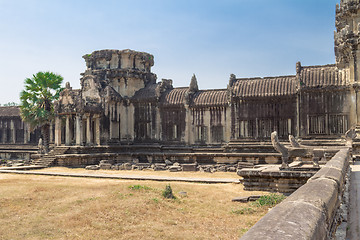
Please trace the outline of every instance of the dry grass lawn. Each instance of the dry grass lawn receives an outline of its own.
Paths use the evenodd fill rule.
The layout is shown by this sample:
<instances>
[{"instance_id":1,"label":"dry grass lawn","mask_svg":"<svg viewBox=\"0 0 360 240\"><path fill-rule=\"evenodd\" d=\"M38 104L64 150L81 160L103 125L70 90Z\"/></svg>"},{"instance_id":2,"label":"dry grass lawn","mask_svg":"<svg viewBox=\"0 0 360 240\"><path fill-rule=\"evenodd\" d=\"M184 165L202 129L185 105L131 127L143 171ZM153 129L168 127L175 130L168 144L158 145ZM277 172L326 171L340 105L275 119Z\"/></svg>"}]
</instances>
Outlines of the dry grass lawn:
<instances>
[{"instance_id":1,"label":"dry grass lawn","mask_svg":"<svg viewBox=\"0 0 360 240\"><path fill-rule=\"evenodd\" d=\"M6 174L0 174L0 239L164 239L236 239L243 234L266 213L267 208L259 208L254 212L254 207L249 203L235 203L230 200L235 197L259 194L265 194L260 192L244 192L241 184L207 184L172 182L171 186L178 199L174 200L163 199L161 192L166 187L166 182L137 181L41 176ZM135 185L145 186L141 189L130 189ZM177 192L186 191L188 196L183 197Z\"/></svg>"}]
</instances>

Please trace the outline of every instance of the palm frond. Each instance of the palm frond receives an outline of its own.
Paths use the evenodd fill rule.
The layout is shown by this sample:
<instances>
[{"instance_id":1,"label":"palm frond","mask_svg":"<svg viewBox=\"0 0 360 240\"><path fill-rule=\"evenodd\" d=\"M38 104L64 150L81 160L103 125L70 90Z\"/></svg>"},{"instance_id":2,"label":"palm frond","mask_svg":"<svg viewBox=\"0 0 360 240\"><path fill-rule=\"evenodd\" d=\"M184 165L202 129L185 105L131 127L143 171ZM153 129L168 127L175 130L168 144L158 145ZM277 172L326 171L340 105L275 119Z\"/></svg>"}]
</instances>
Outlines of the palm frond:
<instances>
[{"instance_id":1,"label":"palm frond","mask_svg":"<svg viewBox=\"0 0 360 240\"><path fill-rule=\"evenodd\" d=\"M42 126L42 125L50 122L54 115L53 106L53 102L59 98L59 94L62 89L61 86L64 77L51 72L39 72L34 74L32 78L26 78L24 81L25 85L24 89L20 94L21 106L20 104L21 116L23 120L31 125L31 127Z\"/></svg>"}]
</instances>

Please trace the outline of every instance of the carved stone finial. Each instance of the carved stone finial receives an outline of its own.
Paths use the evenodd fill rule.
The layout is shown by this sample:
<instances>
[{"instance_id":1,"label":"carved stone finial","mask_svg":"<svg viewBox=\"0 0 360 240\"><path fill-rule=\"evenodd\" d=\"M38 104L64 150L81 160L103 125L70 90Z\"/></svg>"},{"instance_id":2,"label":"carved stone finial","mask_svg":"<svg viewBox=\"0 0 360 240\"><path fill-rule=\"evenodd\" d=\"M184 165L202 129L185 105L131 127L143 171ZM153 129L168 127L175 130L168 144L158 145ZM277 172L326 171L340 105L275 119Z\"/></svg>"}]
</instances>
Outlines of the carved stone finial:
<instances>
[{"instance_id":1,"label":"carved stone finial","mask_svg":"<svg viewBox=\"0 0 360 240\"><path fill-rule=\"evenodd\" d=\"M71 89L70 84L69 82L66 82L65 87L67 89Z\"/></svg>"},{"instance_id":2,"label":"carved stone finial","mask_svg":"<svg viewBox=\"0 0 360 240\"><path fill-rule=\"evenodd\" d=\"M301 62L300 61L296 63L296 71L297 75L300 75L302 66L301 67Z\"/></svg>"},{"instance_id":3,"label":"carved stone finial","mask_svg":"<svg viewBox=\"0 0 360 240\"><path fill-rule=\"evenodd\" d=\"M236 80L236 75L234 74L230 74L229 83L229 85L231 88Z\"/></svg>"},{"instance_id":4,"label":"carved stone finial","mask_svg":"<svg viewBox=\"0 0 360 240\"><path fill-rule=\"evenodd\" d=\"M297 141L293 135L289 135L289 141L292 147L301 147L301 146L298 141Z\"/></svg>"},{"instance_id":5,"label":"carved stone finial","mask_svg":"<svg viewBox=\"0 0 360 240\"><path fill-rule=\"evenodd\" d=\"M357 135L356 133L356 129L352 127L353 128L351 128L345 133L346 145L347 146L351 147L354 139L355 139Z\"/></svg>"},{"instance_id":6,"label":"carved stone finial","mask_svg":"<svg viewBox=\"0 0 360 240\"><path fill-rule=\"evenodd\" d=\"M276 131L275 131L271 133L271 138L272 144L275 150L282 154L282 164L281 169L288 169L289 167L288 163L289 159L289 152L287 148L279 142L278 135Z\"/></svg>"},{"instance_id":7,"label":"carved stone finial","mask_svg":"<svg viewBox=\"0 0 360 240\"><path fill-rule=\"evenodd\" d=\"M157 97L160 97L162 93L166 91L167 90L173 89L172 80L173 79L161 79L163 80L159 82L155 90L156 92Z\"/></svg>"},{"instance_id":8,"label":"carved stone finial","mask_svg":"<svg viewBox=\"0 0 360 240\"><path fill-rule=\"evenodd\" d=\"M194 73L191 79L189 90L190 92L194 92L198 91L198 85L197 80L195 75Z\"/></svg>"}]
</instances>

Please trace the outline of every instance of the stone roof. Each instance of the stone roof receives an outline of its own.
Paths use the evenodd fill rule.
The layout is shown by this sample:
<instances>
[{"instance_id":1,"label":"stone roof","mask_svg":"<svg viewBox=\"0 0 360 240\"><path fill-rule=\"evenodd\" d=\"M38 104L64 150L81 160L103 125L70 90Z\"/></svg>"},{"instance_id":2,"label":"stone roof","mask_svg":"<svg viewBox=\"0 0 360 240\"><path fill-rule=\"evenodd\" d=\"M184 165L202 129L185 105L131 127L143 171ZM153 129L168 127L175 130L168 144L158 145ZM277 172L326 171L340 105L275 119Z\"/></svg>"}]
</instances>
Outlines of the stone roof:
<instances>
[{"instance_id":1,"label":"stone roof","mask_svg":"<svg viewBox=\"0 0 360 240\"><path fill-rule=\"evenodd\" d=\"M224 90L221 89L217 90L201 90L196 92L193 97L193 105L198 106L207 106L222 105L226 105L228 101L227 95L227 91L226 89Z\"/></svg>"},{"instance_id":2,"label":"stone roof","mask_svg":"<svg viewBox=\"0 0 360 240\"><path fill-rule=\"evenodd\" d=\"M156 88L158 87L158 84L150 84L144 88L141 89L136 92L132 98L134 100L140 101L149 100L153 100L157 98Z\"/></svg>"},{"instance_id":3,"label":"stone roof","mask_svg":"<svg viewBox=\"0 0 360 240\"><path fill-rule=\"evenodd\" d=\"M185 100L185 96L188 89L189 88L186 87L182 88L175 88L169 91L165 92L161 98L161 100L162 104L167 105L176 105L183 104Z\"/></svg>"},{"instance_id":4,"label":"stone roof","mask_svg":"<svg viewBox=\"0 0 360 240\"><path fill-rule=\"evenodd\" d=\"M109 100L113 100L118 101L122 99L122 96L112 87L108 85L105 89L104 94L108 99Z\"/></svg>"},{"instance_id":5,"label":"stone roof","mask_svg":"<svg viewBox=\"0 0 360 240\"><path fill-rule=\"evenodd\" d=\"M20 115L20 107L18 106L9 106L7 107L0 107L0 117L19 117Z\"/></svg>"},{"instance_id":6,"label":"stone roof","mask_svg":"<svg viewBox=\"0 0 360 240\"><path fill-rule=\"evenodd\" d=\"M296 76L281 76L279 77L253 78L247 79L237 79L233 85L233 92L235 97L247 98L248 97L262 97L283 96L287 96L291 95L296 94L297 89L296 84Z\"/></svg>"},{"instance_id":7,"label":"stone roof","mask_svg":"<svg viewBox=\"0 0 360 240\"><path fill-rule=\"evenodd\" d=\"M301 68L301 72L300 74L302 87L313 88L325 87L336 86L344 86L348 84L343 80L342 74L339 71L335 65L324 65L322 66L305 66Z\"/></svg>"}]
</instances>

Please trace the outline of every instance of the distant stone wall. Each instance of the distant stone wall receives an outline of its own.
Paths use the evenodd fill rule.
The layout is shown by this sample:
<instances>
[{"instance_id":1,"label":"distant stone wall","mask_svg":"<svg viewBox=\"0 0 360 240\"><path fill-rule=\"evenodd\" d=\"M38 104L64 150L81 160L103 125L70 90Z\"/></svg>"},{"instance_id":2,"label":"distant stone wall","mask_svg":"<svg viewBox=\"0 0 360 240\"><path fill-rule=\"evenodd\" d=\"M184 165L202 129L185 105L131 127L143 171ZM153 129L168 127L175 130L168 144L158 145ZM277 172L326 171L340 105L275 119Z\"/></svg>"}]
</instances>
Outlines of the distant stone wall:
<instances>
[{"instance_id":1,"label":"distant stone wall","mask_svg":"<svg viewBox=\"0 0 360 240\"><path fill-rule=\"evenodd\" d=\"M290 239L294 240L301 239L329 239L333 234L338 224L338 210L340 206L345 187L346 177L349 167L349 163L351 156L349 149L342 149L322 168L301 187L280 204L275 207L271 210L244 235L240 240L272 239L281 240Z\"/></svg>"}]
</instances>

